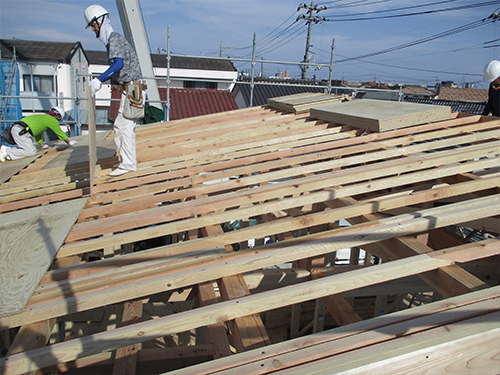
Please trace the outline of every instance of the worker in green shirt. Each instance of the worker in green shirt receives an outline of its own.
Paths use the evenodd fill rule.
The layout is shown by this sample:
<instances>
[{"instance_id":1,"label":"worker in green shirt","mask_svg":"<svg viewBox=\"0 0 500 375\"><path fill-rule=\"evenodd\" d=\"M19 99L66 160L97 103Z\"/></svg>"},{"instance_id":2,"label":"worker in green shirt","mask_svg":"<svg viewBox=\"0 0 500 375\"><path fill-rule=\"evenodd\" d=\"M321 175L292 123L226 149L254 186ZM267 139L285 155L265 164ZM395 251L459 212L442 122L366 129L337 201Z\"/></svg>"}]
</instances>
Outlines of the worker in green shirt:
<instances>
[{"instance_id":1,"label":"worker in green shirt","mask_svg":"<svg viewBox=\"0 0 500 375\"><path fill-rule=\"evenodd\" d=\"M4 131L10 131L11 137L9 143L15 143L15 147L9 147L2 145L0 151L0 161L13 160L36 155L37 149L36 142L43 148L47 148L43 141L42 135L45 130L49 129L53 130L60 140L64 141L69 145L73 145L77 141L70 141L67 136L60 128L58 120L62 120L65 111L61 107L57 106L52 108L48 114L40 114L28 116L17 122L11 128ZM9 139L7 136L3 138Z\"/></svg>"}]
</instances>

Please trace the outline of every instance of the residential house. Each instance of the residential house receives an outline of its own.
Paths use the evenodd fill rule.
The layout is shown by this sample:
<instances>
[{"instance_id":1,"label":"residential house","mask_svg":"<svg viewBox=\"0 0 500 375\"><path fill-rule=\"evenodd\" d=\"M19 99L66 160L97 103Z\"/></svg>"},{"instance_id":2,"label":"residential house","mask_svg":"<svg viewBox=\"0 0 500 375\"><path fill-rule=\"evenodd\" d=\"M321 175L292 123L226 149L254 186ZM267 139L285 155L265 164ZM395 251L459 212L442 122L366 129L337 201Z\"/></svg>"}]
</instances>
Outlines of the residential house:
<instances>
[{"instance_id":1,"label":"residential house","mask_svg":"<svg viewBox=\"0 0 500 375\"><path fill-rule=\"evenodd\" d=\"M88 74L88 65L87 58L80 42L71 43L13 40L1 39L1 58L7 60L15 60L18 64L20 79L19 83L22 109L24 114L47 111L53 106L58 105L63 107L65 111L74 109L75 99L55 99L59 98L74 98L83 96L85 92L85 86L82 80L82 75Z\"/></svg>"},{"instance_id":2,"label":"residential house","mask_svg":"<svg viewBox=\"0 0 500 375\"><path fill-rule=\"evenodd\" d=\"M192 57L172 56L170 64L170 88L190 89L219 90L231 91L237 78L237 71L233 64L227 59L211 59ZM151 56L155 75L160 92L167 87L167 55L163 54L152 54ZM109 63L106 51L86 51L89 58L89 69L94 77L104 72L109 67ZM112 96L110 82L106 81L103 88L96 94L96 104L99 109L107 109L112 106L109 100ZM157 103L158 108L164 106ZM109 118L114 119L113 114Z\"/></svg>"}]
</instances>

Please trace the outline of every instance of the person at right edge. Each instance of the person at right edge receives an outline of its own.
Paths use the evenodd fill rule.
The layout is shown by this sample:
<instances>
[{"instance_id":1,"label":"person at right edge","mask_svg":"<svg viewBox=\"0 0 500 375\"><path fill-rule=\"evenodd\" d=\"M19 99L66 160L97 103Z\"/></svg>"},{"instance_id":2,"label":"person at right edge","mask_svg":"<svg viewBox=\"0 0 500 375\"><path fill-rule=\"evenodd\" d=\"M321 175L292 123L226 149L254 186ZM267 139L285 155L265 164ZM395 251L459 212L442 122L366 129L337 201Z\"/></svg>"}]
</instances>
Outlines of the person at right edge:
<instances>
[{"instance_id":1,"label":"person at right edge","mask_svg":"<svg viewBox=\"0 0 500 375\"><path fill-rule=\"evenodd\" d=\"M124 88L120 104L118 115L114 122L113 127L115 144L119 155L120 165L108 175L113 176L118 176L137 169L135 137L135 132L136 120L124 117L124 109L127 89L129 84L137 84L141 85L142 75L137 55L134 49L124 37L113 30L109 17L109 13L106 9L99 5L91 5L85 11L86 28L91 27L99 40L105 45L108 52L108 58L111 65L106 71L96 78L93 78L89 83L89 89L93 90L93 95L101 88L102 82L112 78L112 83L118 83Z\"/></svg>"},{"instance_id":2,"label":"person at right edge","mask_svg":"<svg viewBox=\"0 0 500 375\"><path fill-rule=\"evenodd\" d=\"M482 114L483 115L488 115L491 113L493 116L500 117L500 61L492 60L485 67L483 72L484 74L484 81L490 82L488 93L488 101Z\"/></svg>"}]
</instances>

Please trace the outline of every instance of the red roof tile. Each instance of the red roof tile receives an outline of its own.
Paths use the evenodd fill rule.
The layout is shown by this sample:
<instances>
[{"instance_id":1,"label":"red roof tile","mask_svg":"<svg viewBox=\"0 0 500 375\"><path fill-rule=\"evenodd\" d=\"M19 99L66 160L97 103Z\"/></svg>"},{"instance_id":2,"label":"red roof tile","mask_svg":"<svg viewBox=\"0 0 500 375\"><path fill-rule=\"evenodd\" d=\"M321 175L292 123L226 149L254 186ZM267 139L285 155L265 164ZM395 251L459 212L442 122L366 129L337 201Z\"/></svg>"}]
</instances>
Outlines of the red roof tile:
<instances>
[{"instance_id":1,"label":"red roof tile","mask_svg":"<svg viewBox=\"0 0 500 375\"><path fill-rule=\"evenodd\" d=\"M238 109L238 107L233 96L230 92L219 90L189 89L170 89L170 104L171 102L170 117L171 120L186 118L227 111ZM110 108L110 119L113 120L117 117L119 102L113 101ZM161 101L166 101L167 97L167 92L166 88L159 88ZM120 98L121 92L121 88L117 88L112 90L112 98Z\"/></svg>"},{"instance_id":2,"label":"red roof tile","mask_svg":"<svg viewBox=\"0 0 500 375\"><path fill-rule=\"evenodd\" d=\"M440 99L449 100L463 101L480 102L487 102L488 98L488 92L487 90L467 88L462 88L442 87L438 96L436 96Z\"/></svg>"},{"instance_id":3,"label":"red roof tile","mask_svg":"<svg viewBox=\"0 0 500 375\"><path fill-rule=\"evenodd\" d=\"M403 87L402 90L403 93L412 94L419 94L430 95L434 94L433 92L422 87L416 86L406 86L408 87Z\"/></svg>"}]
</instances>

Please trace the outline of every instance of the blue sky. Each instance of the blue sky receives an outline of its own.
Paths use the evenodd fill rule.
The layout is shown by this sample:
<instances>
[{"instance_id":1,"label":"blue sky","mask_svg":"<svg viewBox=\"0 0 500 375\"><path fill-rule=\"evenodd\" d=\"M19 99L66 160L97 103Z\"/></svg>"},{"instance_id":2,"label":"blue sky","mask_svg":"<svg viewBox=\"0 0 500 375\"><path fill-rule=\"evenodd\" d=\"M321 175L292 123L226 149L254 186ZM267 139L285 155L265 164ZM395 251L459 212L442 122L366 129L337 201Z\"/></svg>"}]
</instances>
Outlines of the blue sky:
<instances>
[{"instance_id":1,"label":"blue sky","mask_svg":"<svg viewBox=\"0 0 500 375\"><path fill-rule=\"evenodd\" d=\"M458 84L473 82L480 88L488 88L482 80L482 69L489 60L500 59L500 19L496 22L482 21L496 11L500 12L500 1L436 0L345 0L323 1L315 0L315 5L326 5L327 9L316 14L330 20L312 26L311 49L315 62L329 63L332 41L335 37L335 47L333 79L345 79L351 81L365 81L400 82L433 85L436 81L451 80ZM167 25L171 27L171 51L177 54L218 56L222 42L223 53L235 57L250 58L253 33L257 34L257 57L269 60L300 62L304 57L307 27L304 20L295 21L305 10L296 11L301 1L283 0L140 0L151 51L167 50ZM87 50L105 50L90 30L85 30L84 9L91 4L100 4L110 12L111 22L116 31L122 32L115 0L0 0L0 38L13 39L74 42L79 40ZM300 70L295 66L265 64L264 73L270 75L289 70L292 77L300 77ZM308 70L308 77L328 78L328 68ZM468 30L441 37L422 43L413 43L458 30L467 25ZM239 71L249 69L249 64L240 62L235 64ZM435 12L402 17L401 14L418 13L431 10ZM461 8L453 11L437 11L451 8ZM389 49L394 51L381 54L375 54ZM370 54L376 55L360 59L356 58ZM394 15L399 17L373 19ZM260 73L261 66L257 63L256 70ZM412 44L409 48L394 48Z\"/></svg>"}]
</instances>

